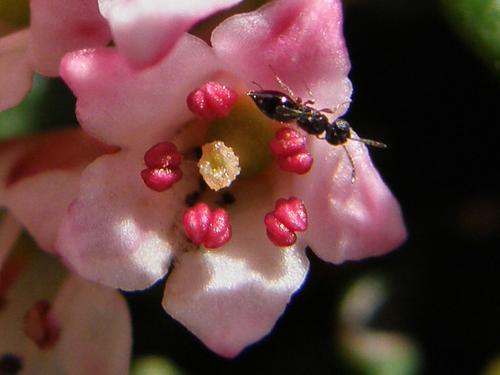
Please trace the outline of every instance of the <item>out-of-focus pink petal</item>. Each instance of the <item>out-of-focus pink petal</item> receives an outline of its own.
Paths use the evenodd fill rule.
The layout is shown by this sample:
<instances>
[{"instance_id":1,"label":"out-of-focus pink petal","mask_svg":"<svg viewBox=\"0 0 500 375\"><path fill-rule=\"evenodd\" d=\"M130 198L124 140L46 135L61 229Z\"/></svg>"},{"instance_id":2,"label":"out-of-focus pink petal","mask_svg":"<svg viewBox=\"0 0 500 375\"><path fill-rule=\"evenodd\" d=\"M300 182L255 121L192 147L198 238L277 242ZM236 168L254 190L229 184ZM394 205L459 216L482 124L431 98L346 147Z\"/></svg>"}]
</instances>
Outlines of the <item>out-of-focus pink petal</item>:
<instances>
[{"instance_id":1,"label":"out-of-focus pink petal","mask_svg":"<svg viewBox=\"0 0 500 375\"><path fill-rule=\"evenodd\" d=\"M266 237L263 219L266 212L274 207L274 202L269 193L269 187L260 181L251 182L247 181L245 188L234 192L236 199L235 204L227 207L233 229L233 237L227 244L216 250L202 249L181 254L179 260L167 281L163 302L164 309L197 336L212 350L225 357L232 357L238 354L243 348L265 336L272 328L279 317L283 312L292 294L303 284L309 265L303 249L296 246L281 248L274 246Z\"/></svg>"},{"instance_id":2,"label":"out-of-focus pink petal","mask_svg":"<svg viewBox=\"0 0 500 375\"><path fill-rule=\"evenodd\" d=\"M20 360L22 365L22 374L31 375L47 374L56 375L104 374L123 375L128 373L128 365L130 358L131 336L130 320L126 304L118 292L88 282L74 276L67 277L62 287L66 272L57 260L42 253L28 248L23 248L13 252L12 257L17 257L17 263L22 262L21 272L18 277L7 291L0 315L0 354L10 353ZM51 318L61 329L61 334L53 347L40 350L26 334L23 328L26 311L41 301L49 301Z\"/></svg>"},{"instance_id":3,"label":"out-of-focus pink petal","mask_svg":"<svg viewBox=\"0 0 500 375\"><path fill-rule=\"evenodd\" d=\"M197 182L194 176L190 179L184 168L185 176L168 191L161 193L150 190L141 179L140 173L143 168L143 155L138 153L122 151L113 155L106 155L98 159L86 169L82 175L79 195L69 209L63 223L56 246L57 250L71 268L86 278L106 285L126 290L134 290L147 288L166 274L171 260L173 249L180 246L179 241L185 242L184 238L178 238L178 231L182 230L180 219L184 205L185 194L192 191Z\"/></svg>"},{"instance_id":4,"label":"out-of-focus pink petal","mask_svg":"<svg viewBox=\"0 0 500 375\"><path fill-rule=\"evenodd\" d=\"M45 173L23 180L9 189L6 198L7 206L12 213L23 225L30 233L39 245L45 250L50 252L54 252L54 243L58 229L68 206L77 195L81 169L74 171L54 171Z\"/></svg>"},{"instance_id":5,"label":"out-of-focus pink petal","mask_svg":"<svg viewBox=\"0 0 500 375\"><path fill-rule=\"evenodd\" d=\"M18 104L31 89L33 72L27 53L29 30L25 30L9 35L0 39L0 111L13 107Z\"/></svg>"},{"instance_id":6,"label":"out-of-focus pink petal","mask_svg":"<svg viewBox=\"0 0 500 375\"><path fill-rule=\"evenodd\" d=\"M99 0L99 7L101 12L108 20L112 29L114 40L120 50L132 65L139 67L149 66L158 62L169 53L185 32L198 21L218 11L233 6L242 0L189 0L185 1L167 0Z\"/></svg>"},{"instance_id":7,"label":"out-of-focus pink petal","mask_svg":"<svg viewBox=\"0 0 500 375\"><path fill-rule=\"evenodd\" d=\"M185 35L168 58L150 69L142 71L135 71L128 67L123 57L114 49L86 50L67 54L61 64L61 75L77 97L77 115L82 126L86 131L109 144L122 145L151 145L161 140L169 139L175 131L194 115L187 109L186 97L194 89L209 79L219 68L219 64L210 48L202 41L193 36Z\"/></svg>"},{"instance_id":8,"label":"out-of-focus pink petal","mask_svg":"<svg viewBox=\"0 0 500 375\"><path fill-rule=\"evenodd\" d=\"M61 336L57 345L57 361L64 374L73 375L86 375L90 374L109 375L123 375L128 374L131 346L131 324L127 305L123 297L115 290L91 283L75 276L70 276L64 283L53 304L52 314L61 326Z\"/></svg>"},{"instance_id":9,"label":"out-of-focus pink petal","mask_svg":"<svg viewBox=\"0 0 500 375\"><path fill-rule=\"evenodd\" d=\"M57 76L61 59L66 52L80 49L106 45L111 39L111 34L108 24L99 12L96 0L31 0L31 32L30 53L33 64L37 72L49 76Z\"/></svg>"},{"instance_id":10,"label":"out-of-focus pink petal","mask_svg":"<svg viewBox=\"0 0 500 375\"><path fill-rule=\"evenodd\" d=\"M68 206L75 198L78 192L81 170L98 156L112 149L107 147L92 139L79 130L70 130L37 137L9 142L0 146L0 159L5 170L0 171L0 205L7 207L10 211L31 234L42 248L48 251L53 251L55 237L63 216Z\"/></svg>"},{"instance_id":11,"label":"out-of-focus pink petal","mask_svg":"<svg viewBox=\"0 0 500 375\"><path fill-rule=\"evenodd\" d=\"M342 148L333 146L322 140L312 140L309 148L315 161L311 170L307 175L293 178L289 188L304 201L308 212L309 226L303 237L319 257L329 262L340 263L347 260L355 260L384 254L398 246L407 236L399 205L371 162L366 146L358 142L350 141L347 146L355 164L356 172L356 180L351 184L352 169L346 154Z\"/></svg>"},{"instance_id":12,"label":"out-of-focus pink petal","mask_svg":"<svg viewBox=\"0 0 500 375\"><path fill-rule=\"evenodd\" d=\"M339 0L279 0L266 5L254 12L236 15L227 19L216 28L212 35L212 45L217 55L226 62L230 70L247 80L249 87L254 80L265 88L276 88L284 91L277 85L272 68L283 81L291 87L295 94L305 98L309 98L306 85L310 88L319 107L336 107L349 99L353 87L347 77L350 68L350 64L342 30L342 7ZM343 106L336 114L340 114L347 108Z\"/></svg>"},{"instance_id":13,"label":"out-of-focus pink petal","mask_svg":"<svg viewBox=\"0 0 500 375\"><path fill-rule=\"evenodd\" d=\"M20 272L2 297L4 298L4 303L0 312L0 353L11 353L20 356L25 363L25 351L29 345L36 347L34 343L28 341L23 329L23 321L25 314L34 303L41 300L52 300L56 293L59 285L64 276L64 268L53 258L42 252L24 248L14 250L3 267L13 266L18 267ZM52 374L52 372L44 372L44 368L35 374L45 373ZM17 258L12 262L8 261Z\"/></svg>"}]
</instances>

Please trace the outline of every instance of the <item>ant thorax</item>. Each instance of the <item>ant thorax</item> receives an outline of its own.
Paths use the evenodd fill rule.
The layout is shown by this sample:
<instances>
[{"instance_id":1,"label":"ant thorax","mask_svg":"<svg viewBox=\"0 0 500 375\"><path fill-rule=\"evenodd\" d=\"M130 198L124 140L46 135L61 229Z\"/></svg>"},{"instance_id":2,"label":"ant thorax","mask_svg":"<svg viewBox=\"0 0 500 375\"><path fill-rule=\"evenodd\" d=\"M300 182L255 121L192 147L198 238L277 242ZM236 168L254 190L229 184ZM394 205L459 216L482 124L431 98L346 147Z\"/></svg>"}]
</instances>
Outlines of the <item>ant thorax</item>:
<instances>
[{"instance_id":1,"label":"ant thorax","mask_svg":"<svg viewBox=\"0 0 500 375\"><path fill-rule=\"evenodd\" d=\"M317 110L311 107L307 106L301 106L300 110L301 112L300 116L296 120L297 125L301 128L308 133L312 135L319 135L323 133L327 128L329 124L329 120L324 114Z\"/></svg>"}]
</instances>

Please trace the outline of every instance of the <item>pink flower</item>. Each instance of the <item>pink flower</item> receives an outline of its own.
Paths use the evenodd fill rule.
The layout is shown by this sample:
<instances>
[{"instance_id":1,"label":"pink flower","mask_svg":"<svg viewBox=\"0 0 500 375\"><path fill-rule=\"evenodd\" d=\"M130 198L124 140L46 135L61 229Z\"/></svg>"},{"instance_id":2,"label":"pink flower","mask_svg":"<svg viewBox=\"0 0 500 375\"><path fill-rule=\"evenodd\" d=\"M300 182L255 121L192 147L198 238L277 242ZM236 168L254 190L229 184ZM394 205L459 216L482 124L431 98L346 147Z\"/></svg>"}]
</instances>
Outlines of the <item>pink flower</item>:
<instances>
[{"instance_id":1,"label":"pink flower","mask_svg":"<svg viewBox=\"0 0 500 375\"><path fill-rule=\"evenodd\" d=\"M276 126L265 119L251 103L238 102L228 117L209 123L200 123L186 105L188 94L208 81L219 80L242 94L255 81L267 88L279 89L269 65L276 69L283 80L301 97L307 98L306 82L314 94L317 108L340 108L336 114L344 113L351 93L351 84L347 76L350 66L342 32L341 6L338 0L274 1L255 12L230 17L214 30L210 47L190 34L179 35L174 47L160 38L152 44L152 34L165 31L162 27L147 29L152 12L129 12L136 17L126 28L131 43L136 47L143 45L146 51L125 47L129 39L122 40L124 55L114 48L88 49L67 54L61 64L61 75L77 97L77 114L84 131L108 144L121 147L119 152L99 156L78 175L59 175L53 170L36 175L37 182L24 178L5 190L5 203L30 230L42 246L56 252L71 268L84 277L102 284L126 290L145 289L171 271L166 284L163 305L167 312L182 323L214 351L224 356L233 356L268 333L306 277L309 264L304 250L308 244L321 259L336 263L383 254L400 244L406 236L398 204L372 165L365 146L356 142L348 142L347 146L356 166L357 180L351 184L351 166L344 150L314 137L308 136L308 154L315 160L309 172L302 175L283 172L266 155ZM213 208L223 199L222 194L199 189L199 173L194 156L196 148L223 137L238 153L242 174L229 187L234 202L224 205L232 230L232 238L221 247L211 250L196 246L186 238L182 227L186 200L194 191ZM143 183L144 155L152 146L165 141L173 143L184 156L181 164L182 178L161 194L150 189ZM297 234L288 236L291 245L281 249L268 239L263 219L269 212ZM295 212L298 221L283 219L283 209L275 205L278 198L291 198L294 207L305 207L304 212ZM24 181L29 202L12 193ZM209 232L202 216L199 226L204 228L198 243L204 243ZM138 70L131 67L128 60L141 66L153 63L148 69ZM112 28L120 48L119 28ZM37 208L36 212L27 213L29 205ZM213 216L204 210L208 221ZM42 195L53 199L39 200ZM225 223L220 231L227 233ZM307 221L302 218L307 209Z\"/></svg>"},{"instance_id":2,"label":"pink flower","mask_svg":"<svg viewBox=\"0 0 500 375\"><path fill-rule=\"evenodd\" d=\"M61 58L67 52L84 48L104 46L110 42L113 33L114 41L125 54L131 56L130 62L137 65L147 65L159 59L173 47L180 36L198 20L222 9L232 6L242 0L198 0L180 3L175 1L153 0L34 0L30 1L30 28L0 39L0 82L2 89L0 93L0 112L18 104L31 88L32 76L34 72L48 76L57 76Z\"/></svg>"},{"instance_id":3,"label":"pink flower","mask_svg":"<svg viewBox=\"0 0 500 375\"><path fill-rule=\"evenodd\" d=\"M88 47L105 46L111 39L110 31L106 22L98 11L96 0L82 0L78 1L58 0L32 0L30 4L31 10L31 21L30 28L7 36L0 39L0 83L3 89L0 93L0 111L15 106L21 101L31 88L32 76L34 72L48 76L57 76L59 64L62 57L66 52Z\"/></svg>"},{"instance_id":4,"label":"pink flower","mask_svg":"<svg viewBox=\"0 0 500 375\"><path fill-rule=\"evenodd\" d=\"M0 224L0 326L0 367L3 373L46 374L83 374L96 373L106 375L123 375L128 373L131 347L131 323L126 303L123 297L115 290L94 284L75 275L71 275L52 257L38 251L33 251L25 241L20 241L13 250L13 240L18 237L20 227L10 215L5 215Z\"/></svg>"}]
</instances>

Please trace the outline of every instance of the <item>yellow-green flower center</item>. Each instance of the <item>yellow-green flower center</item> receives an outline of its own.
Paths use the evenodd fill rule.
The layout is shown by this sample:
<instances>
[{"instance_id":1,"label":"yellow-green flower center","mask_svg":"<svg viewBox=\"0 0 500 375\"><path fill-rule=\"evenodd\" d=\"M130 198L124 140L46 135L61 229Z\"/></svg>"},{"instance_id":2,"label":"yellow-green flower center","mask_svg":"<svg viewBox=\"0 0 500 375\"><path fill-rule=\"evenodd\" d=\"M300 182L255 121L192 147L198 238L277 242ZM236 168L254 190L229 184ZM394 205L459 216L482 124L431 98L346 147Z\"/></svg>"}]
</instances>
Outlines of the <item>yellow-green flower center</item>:
<instances>
[{"instance_id":1,"label":"yellow-green flower center","mask_svg":"<svg viewBox=\"0 0 500 375\"><path fill-rule=\"evenodd\" d=\"M256 109L254 104L246 95L242 95L228 117L216 119L208 127L207 142L222 141L226 146L230 147L238 158L241 171L240 176L245 177L254 176L268 167L271 163L273 159L269 145L274 136L276 130L279 125L266 117Z\"/></svg>"}]
</instances>

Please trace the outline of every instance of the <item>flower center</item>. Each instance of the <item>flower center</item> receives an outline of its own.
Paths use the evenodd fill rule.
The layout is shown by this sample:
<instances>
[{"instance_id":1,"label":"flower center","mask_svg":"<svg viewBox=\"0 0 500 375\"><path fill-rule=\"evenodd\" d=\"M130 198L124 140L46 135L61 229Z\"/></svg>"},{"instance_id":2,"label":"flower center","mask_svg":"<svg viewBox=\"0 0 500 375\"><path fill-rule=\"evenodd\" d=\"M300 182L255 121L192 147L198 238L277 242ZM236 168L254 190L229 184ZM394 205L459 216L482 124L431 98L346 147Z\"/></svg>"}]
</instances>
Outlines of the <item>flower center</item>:
<instances>
[{"instance_id":1,"label":"flower center","mask_svg":"<svg viewBox=\"0 0 500 375\"><path fill-rule=\"evenodd\" d=\"M241 170L239 163L239 159L231 148L227 146L221 141L216 141L202 145L202 156L198 163L199 170L204 180L211 189L217 191L225 187L229 187L239 174Z\"/></svg>"},{"instance_id":2,"label":"flower center","mask_svg":"<svg viewBox=\"0 0 500 375\"><path fill-rule=\"evenodd\" d=\"M207 137L207 142L219 141L223 142L226 146L231 148L239 160L241 171L240 175L243 177L251 177L265 170L273 162L273 156L270 150L269 145L274 137L274 133L279 125L273 121L268 119L257 110L249 98L245 95L241 95L232 110L230 114L226 117L216 119L211 122L208 128Z\"/></svg>"}]
</instances>

